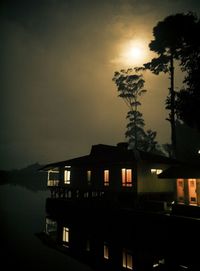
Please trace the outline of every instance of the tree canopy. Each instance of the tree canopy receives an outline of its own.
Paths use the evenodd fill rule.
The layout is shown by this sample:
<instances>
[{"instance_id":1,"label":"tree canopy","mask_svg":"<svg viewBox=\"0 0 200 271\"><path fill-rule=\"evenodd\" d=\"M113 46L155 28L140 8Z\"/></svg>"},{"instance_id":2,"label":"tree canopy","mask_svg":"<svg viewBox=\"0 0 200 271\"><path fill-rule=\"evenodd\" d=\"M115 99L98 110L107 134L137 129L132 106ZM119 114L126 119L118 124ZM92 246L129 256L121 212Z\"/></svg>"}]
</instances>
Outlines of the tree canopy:
<instances>
[{"instance_id":1,"label":"tree canopy","mask_svg":"<svg viewBox=\"0 0 200 271\"><path fill-rule=\"evenodd\" d=\"M145 82L142 74L136 73L135 69L128 69L126 70L122 70L119 72L115 72L113 79L116 85L119 94L118 96L122 98L126 104L128 106L129 110L127 114L127 118L129 121L125 135L128 139L129 147L131 149L137 149L147 151L155 151L158 149L157 140L155 142L156 132L149 129L145 132L144 128L145 124L142 114L138 109L141 104L139 99L146 91L144 88L144 84Z\"/></svg>"},{"instance_id":2,"label":"tree canopy","mask_svg":"<svg viewBox=\"0 0 200 271\"><path fill-rule=\"evenodd\" d=\"M169 74L169 92L165 102L165 107L169 112L168 120L171 126L171 144L165 144L165 151L172 156L176 157L177 147L176 124L181 122L186 124L191 127L200 130L200 54L200 40L198 36L200 32L200 20L193 12L185 13L178 13L174 15L167 16L163 21L159 21L153 29L153 39L149 44L150 50L157 53L157 57L153 58L150 62L144 63L142 67L115 72L113 79L118 89L119 95L125 102L129 108L127 115L129 122L127 126L126 136L129 140L129 144L134 148L147 149L155 149L159 146L155 140L156 132L149 130L145 132L144 128L145 124L141 113L138 109L141 104L139 98L142 94L146 92L143 87L145 82L142 75L137 73L142 70L149 70L154 74L158 75L162 72ZM185 75L181 89L175 91L174 85L175 75L175 62L180 66Z\"/></svg>"},{"instance_id":3,"label":"tree canopy","mask_svg":"<svg viewBox=\"0 0 200 271\"><path fill-rule=\"evenodd\" d=\"M176 149L176 117L194 126L193 121L197 125L195 118L199 111L194 111L192 115L188 109L194 99L194 95L197 99L197 92L192 94L192 86L197 78L196 74L199 70L199 62L196 57L194 61L195 48L199 50L199 44L197 41L197 36L199 28L199 22L196 16L191 12L186 14L180 13L166 17L164 20L159 22L153 29L154 40L150 41L149 48L158 54L158 58L154 58L149 62L144 64L144 69L148 69L157 75L161 72L169 73L170 79L169 95L166 98L166 109L170 110L168 119L171 125L171 138L173 154L175 157ZM188 85L188 88L183 90L177 95L174 88L174 61L179 59L179 65L181 66L182 70L187 72L184 82ZM196 102L198 105L198 98ZM194 68L196 65L196 71Z\"/></svg>"}]
</instances>

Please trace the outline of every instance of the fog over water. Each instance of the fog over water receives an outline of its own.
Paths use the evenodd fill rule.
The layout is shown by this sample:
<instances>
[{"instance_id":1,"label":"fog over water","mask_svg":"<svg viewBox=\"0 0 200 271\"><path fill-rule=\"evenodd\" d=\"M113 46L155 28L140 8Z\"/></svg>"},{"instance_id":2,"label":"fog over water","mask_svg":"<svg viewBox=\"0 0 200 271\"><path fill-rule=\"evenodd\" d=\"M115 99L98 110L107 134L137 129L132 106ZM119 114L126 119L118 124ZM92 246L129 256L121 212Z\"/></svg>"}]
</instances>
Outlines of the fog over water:
<instances>
[{"instance_id":1,"label":"fog over water","mask_svg":"<svg viewBox=\"0 0 200 271\"><path fill-rule=\"evenodd\" d=\"M44 245L35 234L40 232L44 229L45 223L45 200L49 195L49 191L45 191L34 192L18 186L4 185L0 187L0 225L1 251L1 263L6 269L13 268L16 270L67 270L69 271L74 270L88 271L92 269L63 254Z\"/></svg>"}]
</instances>

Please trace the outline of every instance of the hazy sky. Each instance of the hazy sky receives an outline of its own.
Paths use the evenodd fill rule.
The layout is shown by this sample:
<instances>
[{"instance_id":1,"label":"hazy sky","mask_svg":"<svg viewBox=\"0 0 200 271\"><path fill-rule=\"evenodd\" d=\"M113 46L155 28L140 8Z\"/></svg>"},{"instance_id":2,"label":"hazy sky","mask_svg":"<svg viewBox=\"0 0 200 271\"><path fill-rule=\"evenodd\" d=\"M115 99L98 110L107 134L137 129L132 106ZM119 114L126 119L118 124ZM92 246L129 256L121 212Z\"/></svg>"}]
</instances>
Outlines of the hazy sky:
<instances>
[{"instance_id":1,"label":"hazy sky","mask_svg":"<svg viewBox=\"0 0 200 271\"><path fill-rule=\"evenodd\" d=\"M175 13L192 11L200 15L200 0L142 0L138 1L134 0L35 0L13 1L5 0L0 3L0 60L1 99L0 114L1 121L0 140L0 169L9 169L23 167L35 162L46 163L64 160L89 153L91 145L100 143L107 144L115 144L125 140L124 134L126 129L126 116L127 108L121 99L117 97L117 91L112 79L115 71L125 68L137 66L151 59L152 55L148 48L148 44L151 40L153 27L167 16ZM145 119L146 129L150 128L157 131L157 138L160 143L170 142L170 126L166 119L167 113L164 107L165 99L168 93L169 81L166 75L157 76L147 73L145 77L146 81L145 88L149 91L143 96L141 110ZM138 41L143 48L143 55L139 60L129 57L130 45ZM175 83L176 87L180 86L178 76Z\"/></svg>"}]
</instances>

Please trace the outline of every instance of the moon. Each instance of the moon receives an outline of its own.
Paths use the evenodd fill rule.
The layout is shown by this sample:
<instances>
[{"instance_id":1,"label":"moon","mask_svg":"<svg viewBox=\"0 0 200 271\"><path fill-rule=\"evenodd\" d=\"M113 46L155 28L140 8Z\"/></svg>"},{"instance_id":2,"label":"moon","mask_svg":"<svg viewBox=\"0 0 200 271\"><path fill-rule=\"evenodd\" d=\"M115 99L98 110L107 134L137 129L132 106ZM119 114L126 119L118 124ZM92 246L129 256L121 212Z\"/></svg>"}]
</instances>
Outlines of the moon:
<instances>
[{"instance_id":1,"label":"moon","mask_svg":"<svg viewBox=\"0 0 200 271\"><path fill-rule=\"evenodd\" d=\"M132 65L139 65L143 64L146 60L147 54L147 48L145 42L141 40L137 40L135 41L131 41L125 44L122 51L121 58L125 64Z\"/></svg>"},{"instance_id":2,"label":"moon","mask_svg":"<svg viewBox=\"0 0 200 271\"><path fill-rule=\"evenodd\" d=\"M143 53L141 48L136 46L132 46L134 47L130 48L130 51L127 52L127 57L128 55L131 59L135 60L133 59L138 59L142 58Z\"/></svg>"}]
</instances>

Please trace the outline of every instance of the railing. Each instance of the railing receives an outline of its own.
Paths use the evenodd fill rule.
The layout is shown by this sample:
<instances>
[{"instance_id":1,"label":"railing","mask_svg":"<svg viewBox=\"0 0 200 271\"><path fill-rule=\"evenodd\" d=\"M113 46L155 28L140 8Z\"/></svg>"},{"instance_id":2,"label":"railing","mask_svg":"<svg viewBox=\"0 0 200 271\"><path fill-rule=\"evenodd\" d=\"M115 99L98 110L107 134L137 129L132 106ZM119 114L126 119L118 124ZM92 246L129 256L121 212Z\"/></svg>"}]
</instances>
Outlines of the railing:
<instances>
[{"instance_id":1,"label":"railing","mask_svg":"<svg viewBox=\"0 0 200 271\"><path fill-rule=\"evenodd\" d=\"M59 186L59 182L61 181L58 180L48 180L47 186L50 187Z\"/></svg>"},{"instance_id":2,"label":"railing","mask_svg":"<svg viewBox=\"0 0 200 271\"><path fill-rule=\"evenodd\" d=\"M51 185L49 186L51 193L51 197L53 198L57 198L76 199L81 199L100 198L104 197L104 191L100 190L96 191L98 190L79 189L70 188L65 186L55 185Z\"/></svg>"}]
</instances>

